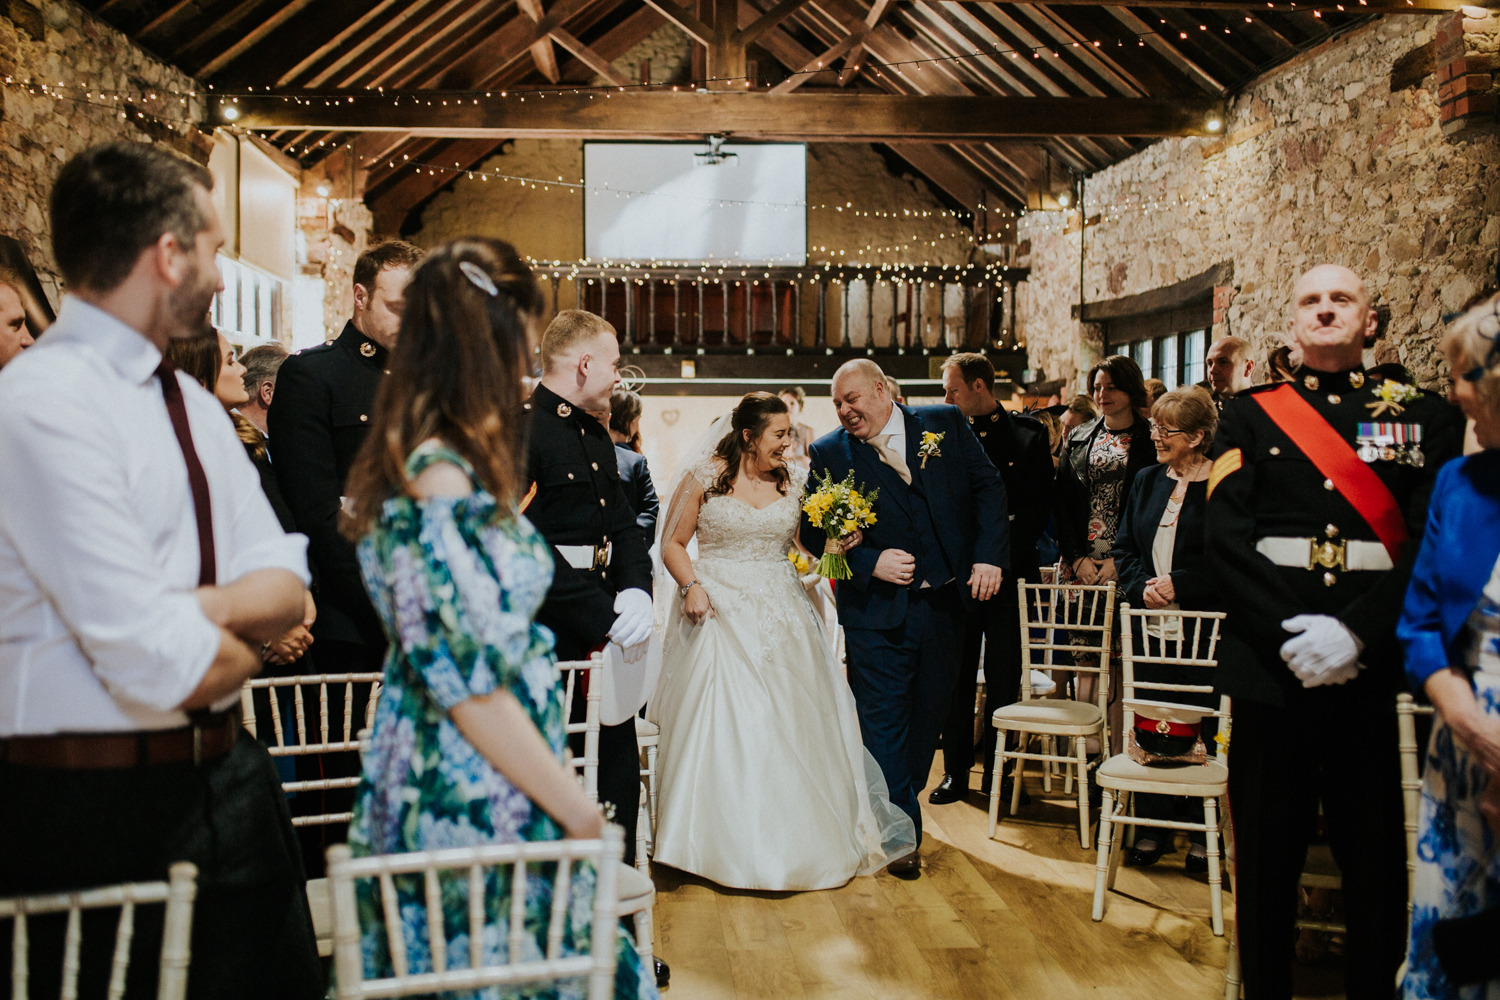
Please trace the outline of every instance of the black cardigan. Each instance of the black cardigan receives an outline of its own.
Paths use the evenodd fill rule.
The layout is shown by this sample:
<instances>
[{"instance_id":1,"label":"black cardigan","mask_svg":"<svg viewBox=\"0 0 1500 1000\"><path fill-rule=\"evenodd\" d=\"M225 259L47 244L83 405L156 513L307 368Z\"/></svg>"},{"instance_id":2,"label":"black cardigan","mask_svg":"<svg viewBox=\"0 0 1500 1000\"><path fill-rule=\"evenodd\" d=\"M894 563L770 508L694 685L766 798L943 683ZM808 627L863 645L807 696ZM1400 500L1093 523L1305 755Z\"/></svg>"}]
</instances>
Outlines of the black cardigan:
<instances>
[{"instance_id":1,"label":"black cardigan","mask_svg":"<svg viewBox=\"0 0 1500 1000\"><path fill-rule=\"evenodd\" d=\"M1160 464L1141 471L1135 478L1129 491L1112 555L1118 576L1119 599L1135 609L1145 609L1143 592L1147 581L1156 576L1152 550L1160 521L1177 481L1167 476L1168 466ZM1205 529L1207 506L1207 481L1189 483L1179 517L1173 550L1171 578L1179 607L1191 611L1218 610L1218 592L1206 562Z\"/></svg>"},{"instance_id":2,"label":"black cardigan","mask_svg":"<svg viewBox=\"0 0 1500 1000\"><path fill-rule=\"evenodd\" d=\"M1090 518L1090 500L1086 477L1090 450L1095 437L1105 427L1102 416L1075 429L1065 443L1057 472L1054 520L1060 552L1063 558L1070 562L1089 554L1088 525ZM1126 468L1126 483L1133 483L1141 470L1157 464L1155 448L1150 438L1148 421L1137 416L1132 432L1131 446Z\"/></svg>"}]
</instances>

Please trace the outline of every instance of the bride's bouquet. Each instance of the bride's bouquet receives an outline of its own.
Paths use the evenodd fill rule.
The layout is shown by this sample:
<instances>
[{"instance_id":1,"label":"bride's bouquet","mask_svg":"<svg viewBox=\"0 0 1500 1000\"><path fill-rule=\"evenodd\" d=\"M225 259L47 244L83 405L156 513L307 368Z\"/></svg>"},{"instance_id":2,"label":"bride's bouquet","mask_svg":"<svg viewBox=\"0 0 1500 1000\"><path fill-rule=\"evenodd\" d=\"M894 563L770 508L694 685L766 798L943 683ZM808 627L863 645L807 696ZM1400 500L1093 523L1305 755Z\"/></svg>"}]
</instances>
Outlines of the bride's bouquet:
<instances>
[{"instance_id":1,"label":"bride's bouquet","mask_svg":"<svg viewBox=\"0 0 1500 1000\"><path fill-rule=\"evenodd\" d=\"M840 543L861 528L877 523L873 507L879 491L875 490L865 493L863 484L855 488L852 469L842 482L832 482L831 473L825 471L823 479L803 500L803 510L816 526L826 534L825 550L816 567L816 573L828 579L848 579L852 574Z\"/></svg>"}]
</instances>

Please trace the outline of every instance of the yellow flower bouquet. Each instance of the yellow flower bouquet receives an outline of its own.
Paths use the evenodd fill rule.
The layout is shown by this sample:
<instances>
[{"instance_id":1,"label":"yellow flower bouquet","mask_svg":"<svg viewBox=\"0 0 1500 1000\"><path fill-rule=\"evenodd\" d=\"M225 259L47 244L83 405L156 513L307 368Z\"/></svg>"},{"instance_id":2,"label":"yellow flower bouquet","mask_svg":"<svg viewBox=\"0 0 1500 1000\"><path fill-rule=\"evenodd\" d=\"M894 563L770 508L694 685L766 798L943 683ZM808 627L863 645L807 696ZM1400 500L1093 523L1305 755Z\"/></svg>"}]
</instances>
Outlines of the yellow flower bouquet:
<instances>
[{"instance_id":1,"label":"yellow flower bouquet","mask_svg":"<svg viewBox=\"0 0 1500 1000\"><path fill-rule=\"evenodd\" d=\"M821 483L814 479L818 487L804 498L803 509L815 526L824 531L826 539L824 552L817 564L815 571L824 578L842 580L851 577L850 567L839 543L861 528L877 523L873 507L879 490L866 491L863 484L855 487L852 469L842 482L832 482L831 473L825 471Z\"/></svg>"}]
</instances>

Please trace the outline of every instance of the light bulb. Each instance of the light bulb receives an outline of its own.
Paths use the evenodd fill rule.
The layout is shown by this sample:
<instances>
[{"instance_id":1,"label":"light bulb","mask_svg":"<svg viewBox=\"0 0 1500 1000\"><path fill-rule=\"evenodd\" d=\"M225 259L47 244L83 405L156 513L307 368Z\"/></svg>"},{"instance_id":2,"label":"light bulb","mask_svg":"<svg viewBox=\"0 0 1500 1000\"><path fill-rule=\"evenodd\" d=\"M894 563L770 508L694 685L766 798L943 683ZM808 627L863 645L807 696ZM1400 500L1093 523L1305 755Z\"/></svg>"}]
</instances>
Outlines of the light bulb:
<instances>
[{"instance_id":1,"label":"light bulb","mask_svg":"<svg viewBox=\"0 0 1500 1000\"><path fill-rule=\"evenodd\" d=\"M1216 132L1220 130L1222 126L1222 122L1217 118L1212 118L1207 121L1206 126L1207 130L1211 132Z\"/></svg>"},{"instance_id":2,"label":"light bulb","mask_svg":"<svg viewBox=\"0 0 1500 1000\"><path fill-rule=\"evenodd\" d=\"M1071 203L1071 198L1069 192L1063 192L1058 195L1057 201L1061 206L1066 207Z\"/></svg>"},{"instance_id":3,"label":"light bulb","mask_svg":"<svg viewBox=\"0 0 1500 1000\"><path fill-rule=\"evenodd\" d=\"M226 120L233 121L239 117L239 112L237 108L231 105L232 106L225 106L223 110L223 114Z\"/></svg>"}]
</instances>

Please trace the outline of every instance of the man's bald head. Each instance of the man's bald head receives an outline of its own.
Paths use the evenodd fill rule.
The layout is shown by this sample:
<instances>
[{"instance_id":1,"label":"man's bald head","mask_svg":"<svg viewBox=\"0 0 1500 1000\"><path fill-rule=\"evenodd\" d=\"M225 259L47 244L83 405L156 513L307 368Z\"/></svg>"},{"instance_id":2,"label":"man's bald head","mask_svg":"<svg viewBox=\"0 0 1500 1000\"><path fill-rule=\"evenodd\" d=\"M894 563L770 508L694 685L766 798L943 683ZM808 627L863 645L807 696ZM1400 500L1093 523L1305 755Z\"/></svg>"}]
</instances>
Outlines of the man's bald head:
<instances>
[{"instance_id":1,"label":"man's bald head","mask_svg":"<svg viewBox=\"0 0 1500 1000\"><path fill-rule=\"evenodd\" d=\"M834 374L831 387L832 396L841 424L854 437L864 441L881 432L890 418L893 405L883 371L876 363L867 359L854 359L842 365Z\"/></svg>"},{"instance_id":2,"label":"man's bald head","mask_svg":"<svg viewBox=\"0 0 1500 1000\"><path fill-rule=\"evenodd\" d=\"M1375 333L1377 318L1364 282L1353 270L1339 265L1323 264L1306 271L1294 285L1290 326L1292 342L1303 350L1305 364L1320 371L1338 371L1356 366L1360 360L1365 339Z\"/></svg>"},{"instance_id":3,"label":"man's bald head","mask_svg":"<svg viewBox=\"0 0 1500 1000\"><path fill-rule=\"evenodd\" d=\"M1212 343L1205 357L1207 379L1215 395L1221 397L1231 396L1253 385L1254 360L1250 358L1250 345L1239 337L1227 336Z\"/></svg>"}]
</instances>

